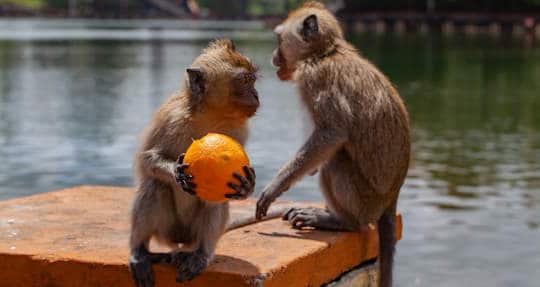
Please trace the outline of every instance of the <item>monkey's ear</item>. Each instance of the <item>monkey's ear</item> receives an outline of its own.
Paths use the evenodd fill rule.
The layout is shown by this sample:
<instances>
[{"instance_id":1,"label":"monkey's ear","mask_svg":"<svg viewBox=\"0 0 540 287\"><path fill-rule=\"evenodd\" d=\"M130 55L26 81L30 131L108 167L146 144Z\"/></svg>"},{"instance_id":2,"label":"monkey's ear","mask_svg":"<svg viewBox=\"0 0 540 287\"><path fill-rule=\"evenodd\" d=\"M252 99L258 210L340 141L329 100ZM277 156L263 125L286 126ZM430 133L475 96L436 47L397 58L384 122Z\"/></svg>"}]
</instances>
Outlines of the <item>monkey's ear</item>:
<instances>
[{"instance_id":1,"label":"monkey's ear","mask_svg":"<svg viewBox=\"0 0 540 287\"><path fill-rule=\"evenodd\" d=\"M202 69L198 67L194 67L192 68L187 68L186 71L188 75L189 83L189 89L191 93L196 99L200 100L202 97L205 91L205 86L204 73Z\"/></svg>"},{"instance_id":2,"label":"monkey's ear","mask_svg":"<svg viewBox=\"0 0 540 287\"><path fill-rule=\"evenodd\" d=\"M301 35L304 41L310 41L316 38L319 34L319 29L317 16L315 14L311 14L305 18L302 24L301 33Z\"/></svg>"},{"instance_id":3,"label":"monkey's ear","mask_svg":"<svg viewBox=\"0 0 540 287\"><path fill-rule=\"evenodd\" d=\"M232 40L230 40L230 48L234 51L236 51L236 46Z\"/></svg>"}]
</instances>

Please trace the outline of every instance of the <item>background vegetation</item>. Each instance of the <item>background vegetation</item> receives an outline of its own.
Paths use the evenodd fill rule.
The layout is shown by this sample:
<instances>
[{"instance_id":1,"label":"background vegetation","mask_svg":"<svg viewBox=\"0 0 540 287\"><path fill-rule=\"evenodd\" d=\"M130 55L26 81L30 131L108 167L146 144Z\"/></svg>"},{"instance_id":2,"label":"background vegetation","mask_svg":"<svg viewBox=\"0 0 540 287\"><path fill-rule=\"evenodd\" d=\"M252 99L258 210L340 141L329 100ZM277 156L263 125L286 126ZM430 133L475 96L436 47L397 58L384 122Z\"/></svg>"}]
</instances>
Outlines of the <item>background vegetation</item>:
<instances>
[{"instance_id":1,"label":"background vegetation","mask_svg":"<svg viewBox=\"0 0 540 287\"><path fill-rule=\"evenodd\" d=\"M348 13L358 13L376 11L438 12L466 12L489 13L521 13L540 12L540 0L360 0L326 0L330 4L340 4L345 6ZM104 16L128 14L135 15L142 15L151 13L152 9L151 1L145 0L0 0L0 6L10 5L38 13L46 11L67 12L71 8L82 14L95 14ZM195 0L205 16L220 18L244 18L281 15L287 11L303 2L302 0L234 0L230 1L214 0ZM183 0L168 0L179 5Z\"/></svg>"}]
</instances>

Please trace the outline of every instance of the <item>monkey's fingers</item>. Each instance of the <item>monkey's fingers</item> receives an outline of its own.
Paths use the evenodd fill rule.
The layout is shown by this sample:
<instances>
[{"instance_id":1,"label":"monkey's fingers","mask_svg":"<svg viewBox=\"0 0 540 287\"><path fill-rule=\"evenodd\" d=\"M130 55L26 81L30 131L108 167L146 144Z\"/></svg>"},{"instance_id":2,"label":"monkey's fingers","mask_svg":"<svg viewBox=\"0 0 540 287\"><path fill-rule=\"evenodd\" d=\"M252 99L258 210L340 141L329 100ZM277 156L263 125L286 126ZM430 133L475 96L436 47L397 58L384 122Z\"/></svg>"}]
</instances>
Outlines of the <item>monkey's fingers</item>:
<instances>
[{"instance_id":1,"label":"monkey's fingers","mask_svg":"<svg viewBox=\"0 0 540 287\"><path fill-rule=\"evenodd\" d=\"M189 166L189 164L181 163L182 164L178 164L176 168L176 171L179 173L184 173L184 170L188 168Z\"/></svg>"},{"instance_id":2,"label":"monkey's fingers","mask_svg":"<svg viewBox=\"0 0 540 287\"><path fill-rule=\"evenodd\" d=\"M252 167L248 166L244 166L243 169L246 175L246 177L250 182L254 183L256 179L256 175L255 171Z\"/></svg>"},{"instance_id":3,"label":"monkey's fingers","mask_svg":"<svg viewBox=\"0 0 540 287\"><path fill-rule=\"evenodd\" d=\"M236 192L232 193L226 194L224 196L229 199L239 200L247 198L248 197L250 193L242 186L229 182L228 181L227 186Z\"/></svg>"},{"instance_id":4,"label":"monkey's fingers","mask_svg":"<svg viewBox=\"0 0 540 287\"><path fill-rule=\"evenodd\" d=\"M289 218L294 211L296 211L297 208L295 207L293 207L287 210L287 211L283 213L282 218L284 220L289 220Z\"/></svg>"},{"instance_id":5,"label":"monkey's fingers","mask_svg":"<svg viewBox=\"0 0 540 287\"><path fill-rule=\"evenodd\" d=\"M240 182L241 186L247 189L250 189L254 182L245 177L237 173L233 173L233 177L237 179Z\"/></svg>"},{"instance_id":6,"label":"monkey's fingers","mask_svg":"<svg viewBox=\"0 0 540 287\"><path fill-rule=\"evenodd\" d=\"M176 174L176 180L179 181L184 181L189 182L193 181L194 177L190 174L180 173L180 172Z\"/></svg>"},{"instance_id":7,"label":"monkey's fingers","mask_svg":"<svg viewBox=\"0 0 540 287\"><path fill-rule=\"evenodd\" d=\"M179 163L177 164L182 164L185 156L185 153L182 153L178 158L177 162Z\"/></svg>"},{"instance_id":8,"label":"monkey's fingers","mask_svg":"<svg viewBox=\"0 0 540 287\"><path fill-rule=\"evenodd\" d=\"M197 185L195 183L183 180L183 181L180 182L183 192L184 191L192 195L196 195L195 189Z\"/></svg>"},{"instance_id":9,"label":"monkey's fingers","mask_svg":"<svg viewBox=\"0 0 540 287\"><path fill-rule=\"evenodd\" d=\"M296 210L298 211L290 216L289 221L294 229L301 229L304 227L312 227L315 220L314 216L306 214L302 214L300 210Z\"/></svg>"},{"instance_id":10,"label":"monkey's fingers","mask_svg":"<svg viewBox=\"0 0 540 287\"><path fill-rule=\"evenodd\" d=\"M273 201L274 200L270 199L263 191L263 193L257 203L255 216L257 220L259 220L263 218L263 217L267 215L267 212L270 205Z\"/></svg>"}]
</instances>

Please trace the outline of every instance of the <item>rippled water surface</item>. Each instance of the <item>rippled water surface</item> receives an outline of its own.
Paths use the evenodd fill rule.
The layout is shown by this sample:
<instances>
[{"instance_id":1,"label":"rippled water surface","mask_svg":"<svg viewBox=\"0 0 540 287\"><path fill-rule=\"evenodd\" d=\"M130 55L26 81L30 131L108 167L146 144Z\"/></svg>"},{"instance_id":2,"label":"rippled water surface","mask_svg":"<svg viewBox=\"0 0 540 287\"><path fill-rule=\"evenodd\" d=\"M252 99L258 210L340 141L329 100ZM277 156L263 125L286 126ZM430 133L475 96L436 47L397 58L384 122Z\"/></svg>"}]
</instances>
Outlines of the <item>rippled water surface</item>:
<instances>
[{"instance_id":1,"label":"rippled water surface","mask_svg":"<svg viewBox=\"0 0 540 287\"><path fill-rule=\"evenodd\" d=\"M391 78L405 100L411 116L414 143L412 165L398 206L404 218L404 239L399 243L396 267L396 286L538 286L540 279L540 175L540 46L531 38L398 35L379 36L365 34L349 36L359 49ZM291 84L278 82L269 63L273 40L266 32L196 32L176 29L153 31L146 27L130 31L118 40L121 33L82 27L65 32L57 28L37 32L34 27L15 32L5 22L0 24L0 135L0 199L18 197L81 184L132 185L131 164L139 133L154 111L179 85L184 69L206 44L207 38L224 33L237 39L237 46L260 66L262 77L258 84L263 106L254 121L252 135L247 148L258 174L258 189L262 188L301 144L309 127L302 122L304 117ZM316 179L312 177L304 180L285 195L290 200L320 200Z\"/></svg>"}]
</instances>

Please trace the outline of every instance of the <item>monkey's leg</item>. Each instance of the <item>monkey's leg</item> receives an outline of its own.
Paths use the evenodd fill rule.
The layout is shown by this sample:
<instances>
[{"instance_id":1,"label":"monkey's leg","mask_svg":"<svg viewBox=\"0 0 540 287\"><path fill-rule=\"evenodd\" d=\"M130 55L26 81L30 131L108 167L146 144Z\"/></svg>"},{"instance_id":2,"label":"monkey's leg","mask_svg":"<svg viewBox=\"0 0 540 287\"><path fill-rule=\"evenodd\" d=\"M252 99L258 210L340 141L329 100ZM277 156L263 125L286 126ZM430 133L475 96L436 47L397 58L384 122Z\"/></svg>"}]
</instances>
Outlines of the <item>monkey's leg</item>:
<instances>
[{"instance_id":1,"label":"monkey's leg","mask_svg":"<svg viewBox=\"0 0 540 287\"><path fill-rule=\"evenodd\" d=\"M134 282L137 287L150 287L154 286L154 279L152 267L152 263L149 257L147 256L148 252L143 244L138 247L131 250L131 254L129 258L129 268Z\"/></svg>"},{"instance_id":2,"label":"monkey's leg","mask_svg":"<svg viewBox=\"0 0 540 287\"><path fill-rule=\"evenodd\" d=\"M350 159L346 153L341 152L336 155L323 169L321 173L321 187L326 199L329 209L335 211L340 217L352 222L356 221L359 226L364 226L368 223L377 223L379 239L379 255L378 259L379 271L379 286L384 287L390 287L392 284L392 266L396 239L395 236L395 224L396 202L394 199L389 206L386 200L380 196L380 194L371 189L369 182L362 176L357 173L358 168L355 168L355 163Z\"/></svg>"},{"instance_id":3,"label":"monkey's leg","mask_svg":"<svg viewBox=\"0 0 540 287\"><path fill-rule=\"evenodd\" d=\"M141 287L150 287L154 286L154 277L152 267L153 264L158 263L166 263L171 262L171 255L167 253L150 253L146 248L145 244L142 244L137 247L131 250L131 255L129 259L129 268L136 286Z\"/></svg>"},{"instance_id":4,"label":"monkey's leg","mask_svg":"<svg viewBox=\"0 0 540 287\"><path fill-rule=\"evenodd\" d=\"M226 229L228 218L228 204L224 204L207 206L202 207L202 208L191 225L197 235L195 242L195 250L191 252L178 252L173 254L172 263L176 268L176 281L179 283L186 281L191 280L204 271L212 259L217 242Z\"/></svg>"},{"instance_id":5,"label":"monkey's leg","mask_svg":"<svg viewBox=\"0 0 540 287\"><path fill-rule=\"evenodd\" d=\"M164 228L164 226L173 226L174 220L174 211L170 191L166 185L154 180L148 180L141 183L138 188L132 208L131 221L130 248L129 267L136 286L141 287L150 287L154 286L154 279L152 267L152 263L166 262L170 262L172 257L168 254L160 253L150 253L147 248L150 238Z\"/></svg>"},{"instance_id":6,"label":"monkey's leg","mask_svg":"<svg viewBox=\"0 0 540 287\"><path fill-rule=\"evenodd\" d=\"M326 230L343 231L352 231L356 229L354 227L349 225L345 222L327 210L318 208L309 207L307 208L292 208L283 214L282 219L290 222L293 228L300 229L307 227L312 227L318 229Z\"/></svg>"}]
</instances>

